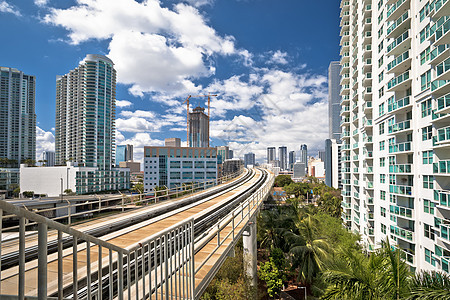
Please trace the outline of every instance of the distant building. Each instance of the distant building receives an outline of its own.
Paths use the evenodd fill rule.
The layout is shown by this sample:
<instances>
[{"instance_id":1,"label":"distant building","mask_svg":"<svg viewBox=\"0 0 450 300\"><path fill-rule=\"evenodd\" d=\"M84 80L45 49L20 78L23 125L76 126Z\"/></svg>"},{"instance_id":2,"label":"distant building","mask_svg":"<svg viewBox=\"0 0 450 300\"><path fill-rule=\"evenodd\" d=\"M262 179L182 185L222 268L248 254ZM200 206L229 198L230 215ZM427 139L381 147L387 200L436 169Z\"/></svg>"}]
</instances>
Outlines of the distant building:
<instances>
[{"instance_id":1,"label":"distant building","mask_svg":"<svg viewBox=\"0 0 450 300\"><path fill-rule=\"evenodd\" d=\"M311 161L308 168L308 175L311 176L321 179L325 179L325 166L323 161L319 159L313 159L315 160L311 160Z\"/></svg>"},{"instance_id":2,"label":"distant building","mask_svg":"<svg viewBox=\"0 0 450 300\"><path fill-rule=\"evenodd\" d=\"M116 160L116 166L119 166L120 162L129 161L133 161L133 145L128 144L126 145L117 145L116 148L116 157L115 162Z\"/></svg>"},{"instance_id":3,"label":"distant building","mask_svg":"<svg viewBox=\"0 0 450 300\"><path fill-rule=\"evenodd\" d=\"M233 150L229 150L229 157L228 155L229 159L233 159L234 157L234 151Z\"/></svg>"},{"instance_id":4,"label":"distant building","mask_svg":"<svg viewBox=\"0 0 450 300\"><path fill-rule=\"evenodd\" d=\"M4 67L0 67L0 158L5 158L13 161L12 165L18 168L20 163L27 159L36 160L36 126L35 103L35 89L36 81L35 76L27 75L16 69Z\"/></svg>"},{"instance_id":5,"label":"distant building","mask_svg":"<svg viewBox=\"0 0 450 300\"><path fill-rule=\"evenodd\" d=\"M274 147L268 147L267 150L267 163L271 164L272 162L272 161L276 160L276 148Z\"/></svg>"},{"instance_id":6,"label":"distant building","mask_svg":"<svg viewBox=\"0 0 450 300\"><path fill-rule=\"evenodd\" d=\"M224 162L223 167L223 175L225 176L233 174L237 172L244 166L244 162L240 159L236 158L232 159L229 159Z\"/></svg>"},{"instance_id":7,"label":"distant building","mask_svg":"<svg viewBox=\"0 0 450 300\"><path fill-rule=\"evenodd\" d=\"M216 148L173 147L154 147L146 146L144 149L144 190L147 192L158 186L159 187L165 186L169 188L173 188L180 186L184 183L209 181L217 179L217 152Z\"/></svg>"},{"instance_id":8,"label":"distant building","mask_svg":"<svg viewBox=\"0 0 450 300\"><path fill-rule=\"evenodd\" d=\"M125 157L125 161L133 161L133 145L129 144L127 144L126 147Z\"/></svg>"},{"instance_id":9,"label":"distant building","mask_svg":"<svg viewBox=\"0 0 450 300\"><path fill-rule=\"evenodd\" d=\"M201 148L209 147L209 117L204 112L205 109L201 107L195 107L192 112L189 113L189 130L188 135L189 139L188 143L189 147L203 147Z\"/></svg>"},{"instance_id":10,"label":"distant building","mask_svg":"<svg viewBox=\"0 0 450 300\"><path fill-rule=\"evenodd\" d=\"M341 159L341 146L342 146L341 142L333 139L327 139L325 142L325 150L326 154L325 161L325 182L328 186L336 188L342 189Z\"/></svg>"},{"instance_id":11,"label":"distant building","mask_svg":"<svg viewBox=\"0 0 450 300\"><path fill-rule=\"evenodd\" d=\"M299 162L301 162L305 164L305 173L308 167L308 155L307 146L306 144L302 144L300 147L299 156Z\"/></svg>"},{"instance_id":12,"label":"distant building","mask_svg":"<svg viewBox=\"0 0 450 300\"><path fill-rule=\"evenodd\" d=\"M295 179L301 178L306 176L306 164L302 162L296 162L295 164L294 162L293 173L293 178L297 178Z\"/></svg>"},{"instance_id":13,"label":"distant building","mask_svg":"<svg viewBox=\"0 0 450 300\"><path fill-rule=\"evenodd\" d=\"M289 170L293 171L293 166L296 161L296 152L294 151L290 151L289 153L288 164Z\"/></svg>"},{"instance_id":14,"label":"distant building","mask_svg":"<svg viewBox=\"0 0 450 300\"><path fill-rule=\"evenodd\" d=\"M341 118L340 114L341 106L340 102L341 100L340 92L341 90L341 78L340 74L341 70L341 66L339 61L332 61L329 66L328 71L328 105L329 127L329 138L332 139L339 140L341 132L340 124Z\"/></svg>"},{"instance_id":15,"label":"distant building","mask_svg":"<svg viewBox=\"0 0 450 300\"><path fill-rule=\"evenodd\" d=\"M250 165L254 166L256 162L255 159L255 154L251 152L244 155L244 166L246 167Z\"/></svg>"},{"instance_id":16,"label":"distant building","mask_svg":"<svg viewBox=\"0 0 450 300\"><path fill-rule=\"evenodd\" d=\"M135 173L140 172L140 162L137 162L127 161L125 162L120 162L119 165L120 168L127 168L129 169L131 173Z\"/></svg>"},{"instance_id":17,"label":"distant building","mask_svg":"<svg viewBox=\"0 0 450 300\"><path fill-rule=\"evenodd\" d=\"M166 138L165 141L165 146L168 147L181 147L181 139L179 138Z\"/></svg>"},{"instance_id":18,"label":"distant building","mask_svg":"<svg viewBox=\"0 0 450 300\"><path fill-rule=\"evenodd\" d=\"M20 173L20 169L18 168L0 168L0 195L5 194L7 195L9 193L17 186L19 186Z\"/></svg>"},{"instance_id":19,"label":"distant building","mask_svg":"<svg viewBox=\"0 0 450 300\"><path fill-rule=\"evenodd\" d=\"M286 146L282 146L278 148L279 152L278 158L279 158L280 163L280 167L282 170L286 170L287 168L287 148Z\"/></svg>"},{"instance_id":20,"label":"distant building","mask_svg":"<svg viewBox=\"0 0 450 300\"><path fill-rule=\"evenodd\" d=\"M48 167L55 166L55 152L53 151L43 151L42 157L43 163L43 165L48 166Z\"/></svg>"},{"instance_id":21,"label":"distant building","mask_svg":"<svg viewBox=\"0 0 450 300\"><path fill-rule=\"evenodd\" d=\"M325 151L319 151L318 154L320 160L325 161L325 155L326 157Z\"/></svg>"},{"instance_id":22,"label":"distant building","mask_svg":"<svg viewBox=\"0 0 450 300\"><path fill-rule=\"evenodd\" d=\"M229 156L230 152L230 151L228 146L219 146L216 148L217 150L218 164L223 164L224 161L231 158Z\"/></svg>"}]
</instances>

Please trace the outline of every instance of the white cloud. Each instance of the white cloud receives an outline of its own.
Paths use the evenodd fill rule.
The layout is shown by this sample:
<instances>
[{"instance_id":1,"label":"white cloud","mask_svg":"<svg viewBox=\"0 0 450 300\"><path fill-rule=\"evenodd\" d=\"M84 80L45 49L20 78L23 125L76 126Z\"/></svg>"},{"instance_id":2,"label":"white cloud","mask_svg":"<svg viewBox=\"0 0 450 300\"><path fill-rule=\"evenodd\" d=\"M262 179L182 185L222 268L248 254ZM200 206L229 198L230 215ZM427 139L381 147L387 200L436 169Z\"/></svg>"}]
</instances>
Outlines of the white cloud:
<instances>
[{"instance_id":1,"label":"white cloud","mask_svg":"<svg viewBox=\"0 0 450 300\"><path fill-rule=\"evenodd\" d=\"M116 107L122 108L132 106L133 104L133 103L127 100L116 100Z\"/></svg>"},{"instance_id":2,"label":"white cloud","mask_svg":"<svg viewBox=\"0 0 450 300\"><path fill-rule=\"evenodd\" d=\"M288 63L287 58L287 53L279 50L278 50L274 52L269 62L276 64L280 64L284 65Z\"/></svg>"},{"instance_id":3,"label":"white cloud","mask_svg":"<svg viewBox=\"0 0 450 300\"><path fill-rule=\"evenodd\" d=\"M5 1L0 1L0 12L9 13L13 14L17 16L21 16L21 14L19 10L17 8Z\"/></svg>"},{"instance_id":4,"label":"white cloud","mask_svg":"<svg viewBox=\"0 0 450 300\"><path fill-rule=\"evenodd\" d=\"M55 151L55 137L53 133L48 131L46 131L37 126L36 127L36 160L41 160L43 151Z\"/></svg>"},{"instance_id":5,"label":"white cloud","mask_svg":"<svg viewBox=\"0 0 450 300\"><path fill-rule=\"evenodd\" d=\"M48 4L49 0L34 0L35 5L42 7L42 6L46 6Z\"/></svg>"},{"instance_id":6,"label":"white cloud","mask_svg":"<svg viewBox=\"0 0 450 300\"><path fill-rule=\"evenodd\" d=\"M196 6L194 7L198 7L206 5L210 5L215 1L213 0L184 0L191 5Z\"/></svg>"},{"instance_id":7,"label":"white cloud","mask_svg":"<svg viewBox=\"0 0 450 300\"><path fill-rule=\"evenodd\" d=\"M132 117L151 118L155 118L156 116L156 114L154 112L150 111L137 110L133 112L131 111L123 111L119 114L125 117Z\"/></svg>"},{"instance_id":8,"label":"white cloud","mask_svg":"<svg viewBox=\"0 0 450 300\"><path fill-rule=\"evenodd\" d=\"M171 114L171 113L164 115L159 115L154 112L150 111L137 110L135 111L122 111L120 114L121 118L116 119L116 127L118 131L125 132L140 132L144 133L151 132L159 132L163 126L181 126L185 124L185 119L180 115Z\"/></svg>"},{"instance_id":9,"label":"white cloud","mask_svg":"<svg viewBox=\"0 0 450 300\"><path fill-rule=\"evenodd\" d=\"M164 141L156 139L152 139L150 133L137 133L133 136L126 140L123 135L117 130L116 137L116 145L122 145L129 144L133 145L133 157L134 161L141 163L141 169L143 169L144 146L160 146L164 145Z\"/></svg>"},{"instance_id":10,"label":"white cloud","mask_svg":"<svg viewBox=\"0 0 450 300\"><path fill-rule=\"evenodd\" d=\"M159 92L165 95L183 94L196 92L200 89L192 81L193 79L212 75L216 70L211 61L213 55L235 55L245 61L250 60L250 54L245 50L235 49L234 38L230 36L219 36L213 28L207 25L205 19L195 7L182 3L174 5L172 10L162 6L158 0L148 0L141 3L133 0L112 1L108 0L77 0L76 5L65 9L52 8L43 20L45 23L63 27L67 29L70 42L76 45L89 40L109 40L109 57L114 61L118 74L118 82L131 85L129 90L133 95L142 96L147 92ZM206 1L190 1L191 4L200 4ZM167 100L161 96L160 101Z\"/></svg>"}]
</instances>

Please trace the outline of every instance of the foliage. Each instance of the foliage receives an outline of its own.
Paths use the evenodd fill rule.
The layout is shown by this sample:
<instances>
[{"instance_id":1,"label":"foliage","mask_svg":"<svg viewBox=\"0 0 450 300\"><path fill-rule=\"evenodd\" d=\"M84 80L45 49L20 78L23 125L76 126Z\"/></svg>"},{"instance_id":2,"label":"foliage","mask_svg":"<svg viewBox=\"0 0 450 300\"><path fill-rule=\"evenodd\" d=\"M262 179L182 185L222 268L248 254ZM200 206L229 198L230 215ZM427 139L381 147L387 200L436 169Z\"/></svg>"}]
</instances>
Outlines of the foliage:
<instances>
[{"instance_id":1,"label":"foliage","mask_svg":"<svg viewBox=\"0 0 450 300\"><path fill-rule=\"evenodd\" d=\"M72 189L65 189L64 192L64 194L68 195L72 195L70 196L75 195L77 194L73 192Z\"/></svg>"},{"instance_id":2,"label":"foliage","mask_svg":"<svg viewBox=\"0 0 450 300\"><path fill-rule=\"evenodd\" d=\"M293 182L290 175L279 175L275 178L274 185L278 187L283 187L288 185L292 183L294 183Z\"/></svg>"},{"instance_id":3,"label":"foliage","mask_svg":"<svg viewBox=\"0 0 450 300\"><path fill-rule=\"evenodd\" d=\"M18 197L20 193L20 187L18 187L14 189L13 192L14 197Z\"/></svg>"},{"instance_id":4,"label":"foliage","mask_svg":"<svg viewBox=\"0 0 450 300\"><path fill-rule=\"evenodd\" d=\"M142 183L136 183L131 189L131 190L139 193L143 193L144 189L144 184Z\"/></svg>"},{"instance_id":5,"label":"foliage","mask_svg":"<svg viewBox=\"0 0 450 300\"><path fill-rule=\"evenodd\" d=\"M266 283L268 291L268 296L273 297L280 292L283 285L282 273L277 267L272 256L269 260L261 265L258 274L260 279Z\"/></svg>"},{"instance_id":6,"label":"foliage","mask_svg":"<svg viewBox=\"0 0 450 300\"><path fill-rule=\"evenodd\" d=\"M446 274L442 272L424 272L426 271L416 274L411 283L411 288L410 295L405 299L412 300L431 300L446 299L450 299L450 275Z\"/></svg>"},{"instance_id":7,"label":"foliage","mask_svg":"<svg viewBox=\"0 0 450 300\"><path fill-rule=\"evenodd\" d=\"M22 193L24 197L28 198L32 198L34 194L34 191L25 191Z\"/></svg>"},{"instance_id":8,"label":"foliage","mask_svg":"<svg viewBox=\"0 0 450 300\"><path fill-rule=\"evenodd\" d=\"M36 162L35 160L31 159L24 159L26 160L22 160L23 165L24 164L27 164L29 166L35 166Z\"/></svg>"}]
</instances>

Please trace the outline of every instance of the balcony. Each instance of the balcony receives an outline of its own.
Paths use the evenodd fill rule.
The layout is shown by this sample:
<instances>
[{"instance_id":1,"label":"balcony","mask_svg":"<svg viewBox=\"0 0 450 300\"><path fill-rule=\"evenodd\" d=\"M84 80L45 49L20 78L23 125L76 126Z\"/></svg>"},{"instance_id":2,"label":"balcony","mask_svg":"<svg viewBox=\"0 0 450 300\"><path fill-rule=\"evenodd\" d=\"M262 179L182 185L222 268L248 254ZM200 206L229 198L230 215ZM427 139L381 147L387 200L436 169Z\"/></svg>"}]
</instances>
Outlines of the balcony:
<instances>
[{"instance_id":1,"label":"balcony","mask_svg":"<svg viewBox=\"0 0 450 300\"><path fill-rule=\"evenodd\" d=\"M414 242L414 229L412 228L403 228L391 225L390 226L390 233L398 237L411 242Z\"/></svg>"},{"instance_id":2,"label":"balcony","mask_svg":"<svg viewBox=\"0 0 450 300\"><path fill-rule=\"evenodd\" d=\"M446 0L435 0L434 3L434 9L435 13L432 16L433 19L436 20L442 17L443 16L448 16L448 12L450 11L450 1Z\"/></svg>"},{"instance_id":3,"label":"balcony","mask_svg":"<svg viewBox=\"0 0 450 300\"><path fill-rule=\"evenodd\" d=\"M450 93L450 81L448 80L435 80L431 82L431 90L432 94L436 99L436 97L440 97L446 94Z\"/></svg>"},{"instance_id":4,"label":"balcony","mask_svg":"<svg viewBox=\"0 0 450 300\"><path fill-rule=\"evenodd\" d=\"M386 15L386 21L391 21L397 19L401 14L403 12L407 9L409 9L409 5L410 1L403 0L399 0L391 6L389 10L387 10Z\"/></svg>"},{"instance_id":5,"label":"balcony","mask_svg":"<svg viewBox=\"0 0 450 300\"><path fill-rule=\"evenodd\" d=\"M408 131L412 131L411 126L411 120L406 120L401 122L388 126L388 132L389 134L393 134L403 132L401 133Z\"/></svg>"},{"instance_id":6,"label":"balcony","mask_svg":"<svg viewBox=\"0 0 450 300\"><path fill-rule=\"evenodd\" d=\"M436 64L435 70L436 68L436 75L435 80L450 80L450 58L447 58L446 60L437 65Z\"/></svg>"},{"instance_id":7,"label":"balcony","mask_svg":"<svg viewBox=\"0 0 450 300\"><path fill-rule=\"evenodd\" d=\"M347 84L342 86L341 87L340 94L341 96L345 95L349 95L350 91L350 89L349 91L350 87L349 84Z\"/></svg>"},{"instance_id":8,"label":"balcony","mask_svg":"<svg viewBox=\"0 0 450 300\"><path fill-rule=\"evenodd\" d=\"M390 44L387 47L387 55L389 56L393 55L395 56L411 48L411 39L410 34L408 29L404 33L397 38Z\"/></svg>"},{"instance_id":9,"label":"balcony","mask_svg":"<svg viewBox=\"0 0 450 300\"><path fill-rule=\"evenodd\" d=\"M371 110L372 108L372 101L366 101L363 105L363 109L365 112Z\"/></svg>"},{"instance_id":10,"label":"balcony","mask_svg":"<svg viewBox=\"0 0 450 300\"><path fill-rule=\"evenodd\" d=\"M389 99L388 100L388 112L393 112L402 108L404 108L412 106L412 105L410 102L410 97L408 96L404 98L400 99L396 101L395 100L394 96Z\"/></svg>"},{"instance_id":11,"label":"balcony","mask_svg":"<svg viewBox=\"0 0 450 300\"><path fill-rule=\"evenodd\" d=\"M447 94L441 97L436 100L437 104L437 109L433 112L436 114L443 114L450 113L450 94Z\"/></svg>"},{"instance_id":12,"label":"balcony","mask_svg":"<svg viewBox=\"0 0 450 300\"><path fill-rule=\"evenodd\" d=\"M366 73L365 74L365 75L363 79L363 85L364 87L369 86L373 85L372 84L372 73L370 72Z\"/></svg>"},{"instance_id":13,"label":"balcony","mask_svg":"<svg viewBox=\"0 0 450 300\"><path fill-rule=\"evenodd\" d=\"M434 66L438 64L450 56L450 49L449 51L450 45L446 44L447 45L439 45L433 49L430 53L430 63L433 67Z\"/></svg>"},{"instance_id":14,"label":"balcony","mask_svg":"<svg viewBox=\"0 0 450 300\"><path fill-rule=\"evenodd\" d=\"M433 163L433 174L438 175L450 175L450 160L442 160Z\"/></svg>"},{"instance_id":15,"label":"balcony","mask_svg":"<svg viewBox=\"0 0 450 300\"><path fill-rule=\"evenodd\" d=\"M373 189L374 188L373 181L368 181L366 184L366 189Z\"/></svg>"},{"instance_id":16,"label":"balcony","mask_svg":"<svg viewBox=\"0 0 450 300\"><path fill-rule=\"evenodd\" d=\"M373 159L373 152L371 151L364 151L365 159Z\"/></svg>"},{"instance_id":17,"label":"balcony","mask_svg":"<svg viewBox=\"0 0 450 300\"><path fill-rule=\"evenodd\" d=\"M439 201L439 205L443 206L447 208L450 208L450 191L444 190L434 190L434 199L435 201Z\"/></svg>"},{"instance_id":18,"label":"balcony","mask_svg":"<svg viewBox=\"0 0 450 300\"><path fill-rule=\"evenodd\" d=\"M389 73L393 73L397 74L402 73L406 71L411 68L411 58L409 55L409 49L401 54L394 58L394 60L387 65L388 74Z\"/></svg>"},{"instance_id":19,"label":"balcony","mask_svg":"<svg viewBox=\"0 0 450 300\"><path fill-rule=\"evenodd\" d=\"M436 30L434 32L434 45L442 45L449 44L450 42L450 19L447 19L441 26L439 23L439 19L438 21ZM443 19L444 17L440 18Z\"/></svg>"},{"instance_id":20,"label":"balcony","mask_svg":"<svg viewBox=\"0 0 450 300\"><path fill-rule=\"evenodd\" d=\"M404 185L389 185L389 192L395 194L407 196L412 196L412 186Z\"/></svg>"},{"instance_id":21,"label":"balcony","mask_svg":"<svg viewBox=\"0 0 450 300\"><path fill-rule=\"evenodd\" d=\"M407 208L399 206L394 205L390 205L390 213L401 217L408 218L410 219L414 217L414 210L410 208Z\"/></svg>"},{"instance_id":22,"label":"balcony","mask_svg":"<svg viewBox=\"0 0 450 300\"><path fill-rule=\"evenodd\" d=\"M412 149L411 142L402 142L404 143L400 143L389 145L389 153L394 153L409 152L413 152Z\"/></svg>"},{"instance_id":23,"label":"balcony","mask_svg":"<svg viewBox=\"0 0 450 300\"><path fill-rule=\"evenodd\" d=\"M392 25L387 28L386 33L386 38L393 38L397 37L400 33L410 28L410 15L409 10L408 10L395 21L394 21Z\"/></svg>"},{"instance_id":24,"label":"balcony","mask_svg":"<svg viewBox=\"0 0 450 300\"><path fill-rule=\"evenodd\" d=\"M411 83L412 79L410 79L409 72L409 70L394 78L388 82L387 87L387 91L389 92L402 90L406 90L411 87Z\"/></svg>"},{"instance_id":25,"label":"balcony","mask_svg":"<svg viewBox=\"0 0 450 300\"><path fill-rule=\"evenodd\" d=\"M345 114L347 115L348 113L349 115L350 107L346 105L347 106L342 106L341 109L340 114L341 116Z\"/></svg>"},{"instance_id":26,"label":"balcony","mask_svg":"<svg viewBox=\"0 0 450 300\"><path fill-rule=\"evenodd\" d=\"M366 143L373 143L373 141L372 136L366 136L364 137L363 138L363 142Z\"/></svg>"},{"instance_id":27,"label":"balcony","mask_svg":"<svg viewBox=\"0 0 450 300\"><path fill-rule=\"evenodd\" d=\"M389 165L389 173L393 173L400 174L404 173L405 174L410 174L412 171L412 164L399 164L395 165Z\"/></svg>"}]
</instances>

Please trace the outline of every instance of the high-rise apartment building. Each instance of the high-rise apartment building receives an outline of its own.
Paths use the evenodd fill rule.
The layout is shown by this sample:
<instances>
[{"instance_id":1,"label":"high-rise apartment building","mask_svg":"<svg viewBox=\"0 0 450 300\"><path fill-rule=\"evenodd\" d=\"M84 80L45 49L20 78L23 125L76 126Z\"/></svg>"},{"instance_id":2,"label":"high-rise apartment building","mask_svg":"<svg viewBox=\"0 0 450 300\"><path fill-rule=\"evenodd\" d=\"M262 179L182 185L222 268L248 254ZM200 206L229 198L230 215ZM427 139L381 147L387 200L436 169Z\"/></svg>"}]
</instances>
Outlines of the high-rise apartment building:
<instances>
[{"instance_id":1,"label":"high-rise apartment building","mask_svg":"<svg viewBox=\"0 0 450 300\"><path fill-rule=\"evenodd\" d=\"M415 0L385 1L341 0L341 115L342 141L343 200L344 218L348 227L362 235L363 242L370 251L388 236L395 247L400 248L407 263L415 270L438 270L449 271L450 243L450 162L450 50L450 1L421 1Z\"/></svg>"},{"instance_id":2,"label":"high-rise apartment building","mask_svg":"<svg viewBox=\"0 0 450 300\"><path fill-rule=\"evenodd\" d=\"M288 157L287 156L287 148L286 146L282 146L278 148L279 155L280 167L282 170L286 170L287 168Z\"/></svg>"},{"instance_id":3,"label":"high-rise apartment building","mask_svg":"<svg viewBox=\"0 0 450 300\"><path fill-rule=\"evenodd\" d=\"M50 166L48 167L55 166L55 152L53 151L43 151L42 157L43 163L46 166Z\"/></svg>"},{"instance_id":4,"label":"high-rise apartment building","mask_svg":"<svg viewBox=\"0 0 450 300\"><path fill-rule=\"evenodd\" d=\"M250 165L254 166L256 162L255 159L255 154L251 152L244 155L244 166L246 167Z\"/></svg>"},{"instance_id":5,"label":"high-rise apartment building","mask_svg":"<svg viewBox=\"0 0 450 300\"><path fill-rule=\"evenodd\" d=\"M133 161L133 145L129 144L127 144L126 147L126 151L125 160L128 161Z\"/></svg>"},{"instance_id":6,"label":"high-rise apartment building","mask_svg":"<svg viewBox=\"0 0 450 300\"><path fill-rule=\"evenodd\" d=\"M341 110L340 103L341 98L340 93L340 73L341 67L339 61L332 61L329 66L328 71L328 107L329 129L329 139L334 139L339 140L341 131L340 126L340 108Z\"/></svg>"},{"instance_id":7,"label":"high-rise apartment building","mask_svg":"<svg viewBox=\"0 0 450 300\"><path fill-rule=\"evenodd\" d=\"M219 164L223 164L224 161L228 159L230 159L229 154L230 154L230 150L228 146L218 146L217 148L217 152L218 162Z\"/></svg>"},{"instance_id":8,"label":"high-rise apartment building","mask_svg":"<svg viewBox=\"0 0 450 300\"><path fill-rule=\"evenodd\" d=\"M289 151L288 164L289 170L293 171L293 166L296 161L296 152L294 151Z\"/></svg>"},{"instance_id":9,"label":"high-rise apartment building","mask_svg":"<svg viewBox=\"0 0 450 300\"><path fill-rule=\"evenodd\" d=\"M268 147L267 150L267 163L269 164L276 160L276 148L274 147Z\"/></svg>"},{"instance_id":10,"label":"high-rise apartment building","mask_svg":"<svg viewBox=\"0 0 450 300\"><path fill-rule=\"evenodd\" d=\"M193 111L189 113L189 133L188 131L189 142L188 140L189 147L209 147L209 117L204 112L205 109L201 107L197 107L193 109Z\"/></svg>"},{"instance_id":11,"label":"high-rise apartment building","mask_svg":"<svg viewBox=\"0 0 450 300\"><path fill-rule=\"evenodd\" d=\"M302 144L300 147L299 156L299 162L301 162L305 164L306 171L307 171L308 165L308 155L307 146L306 144Z\"/></svg>"},{"instance_id":12,"label":"high-rise apartment building","mask_svg":"<svg viewBox=\"0 0 450 300\"><path fill-rule=\"evenodd\" d=\"M55 130L56 158L57 164L64 164L67 160L89 167L97 167L101 170L110 170L114 163L115 151L115 111L116 73L113 62L105 56L89 54L75 69L65 75L57 77L56 88L56 125Z\"/></svg>"},{"instance_id":13,"label":"high-rise apartment building","mask_svg":"<svg viewBox=\"0 0 450 300\"><path fill-rule=\"evenodd\" d=\"M28 159L36 160L36 126L35 103L35 77L31 75L27 75L16 69L4 67L0 67L0 158L7 158L13 163L10 165L18 167L21 162Z\"/></svg>"}]
</instances>

